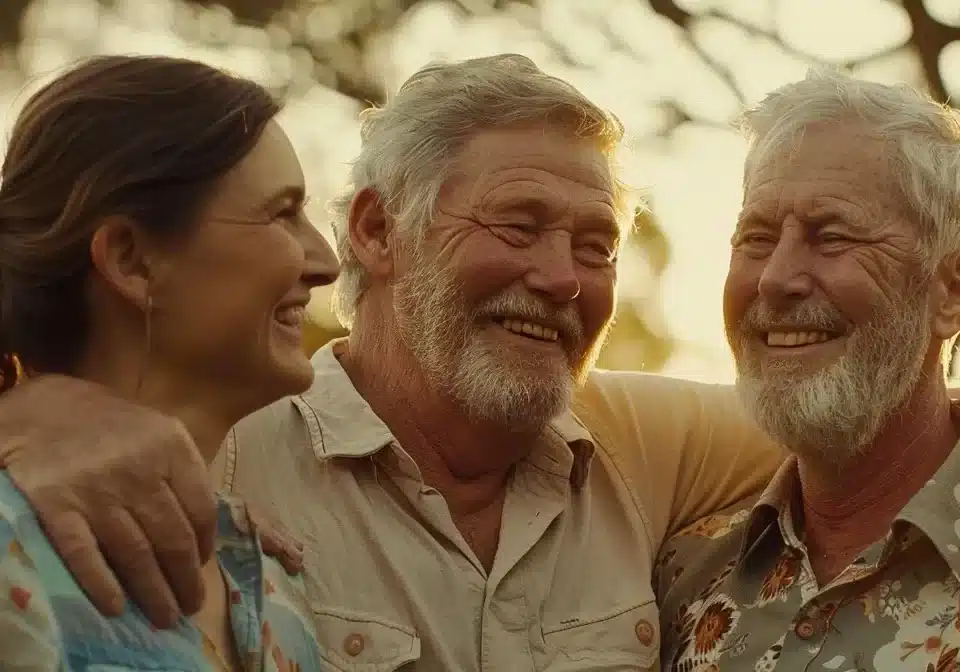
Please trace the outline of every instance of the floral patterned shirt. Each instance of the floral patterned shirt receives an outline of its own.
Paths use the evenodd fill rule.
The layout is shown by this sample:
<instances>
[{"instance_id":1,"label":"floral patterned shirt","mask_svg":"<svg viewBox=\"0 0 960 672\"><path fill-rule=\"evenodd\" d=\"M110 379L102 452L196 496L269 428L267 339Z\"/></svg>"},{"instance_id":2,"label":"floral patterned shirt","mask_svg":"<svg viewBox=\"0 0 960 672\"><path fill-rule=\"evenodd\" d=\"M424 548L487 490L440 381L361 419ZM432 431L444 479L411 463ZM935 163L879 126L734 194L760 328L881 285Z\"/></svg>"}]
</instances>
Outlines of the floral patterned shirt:
<instances>
[{"instance_id":1,"label":"floral patterned shirt","mask_svg":"<svg viewBox=\"0 0 960 672\"><path fill-rule=\"evenodd\" d=\"M826 586L819 586L790 514L799 492L795 458L787 461L752 508L748 502L709 517L673 537L662 548L655 575L661 609L662 669L677 672L812 672L823 669L844 672L959 672L960 656L960 448L956 448L932 480L912 498L896 518L887 536L864 551L858 559Z\"/></svg>"},{"instance_id":2,"label":"floral patterned shirt","mask_svg":"<svg viewBox=\"0 0 960 672\"><path fill-rule=\"evenodd\" d=\"M155 670L187 672L225 669L224 665L207 638L187 618L170 630L156 631L133 603L116 619L102 616L83 593L48 542L30 508L4 472L0 471L0 670L46 672ZM230 592L230 616L235 644L245 672L309 672L323 669L301 578L288 576L279 564L263 555L242 503L224 497L220 503L216 553Z\"/></svg>"}]
</instances>

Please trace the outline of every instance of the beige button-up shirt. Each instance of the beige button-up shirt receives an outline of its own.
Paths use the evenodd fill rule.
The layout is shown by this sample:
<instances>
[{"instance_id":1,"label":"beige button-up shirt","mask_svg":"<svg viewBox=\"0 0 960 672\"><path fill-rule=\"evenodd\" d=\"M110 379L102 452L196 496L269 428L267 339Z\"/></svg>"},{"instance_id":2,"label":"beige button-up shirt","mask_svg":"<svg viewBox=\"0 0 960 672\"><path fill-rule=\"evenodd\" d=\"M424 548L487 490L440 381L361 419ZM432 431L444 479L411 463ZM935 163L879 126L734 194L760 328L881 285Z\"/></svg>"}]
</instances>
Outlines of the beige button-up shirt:
<instances>
[{"instance_id":1,"label":"beige button-up shirt","mask_svg":"<svg viewBox=\"0 0 960 672\"><path fill-rule=\"evenodd\" d=\"M216 465L221 488L242 496L252 507L282 523L305 544L306 583L323 655L332 669L353 672L387 672L408 667L422 672L658 670L659 620L651 582L652 562L665 535L762 487L782 458L744 419L730 390L632 373L595 372L577 399L576 412L554 420L533 452L513 472L505 502L499 546L491 572L486 572L455 526L442 496L422 482L417 466L353 386L337 359L337 342L315 354L316 381L308 393L279 402L243 421L232 433Z\"/></svg>"},{"instance_id":2,"label":"beige button-up shirt","mask_svg":"<svg viewBox=\"0 0 960 672\"><path fill-rule=\"evenodd\" d=\"M960 447L955 450L928 485L915 495L897 517L887 537L866 549L858 560L827 585L819 586L793 520L792 506L799 494L796 461L789 459L753 507L742 504L702 520L667 542L657 570L662 609L664 671L780 672L835 670L846 672L956 672L960 658L960 482Z\"/></svg>"}]
</instances>

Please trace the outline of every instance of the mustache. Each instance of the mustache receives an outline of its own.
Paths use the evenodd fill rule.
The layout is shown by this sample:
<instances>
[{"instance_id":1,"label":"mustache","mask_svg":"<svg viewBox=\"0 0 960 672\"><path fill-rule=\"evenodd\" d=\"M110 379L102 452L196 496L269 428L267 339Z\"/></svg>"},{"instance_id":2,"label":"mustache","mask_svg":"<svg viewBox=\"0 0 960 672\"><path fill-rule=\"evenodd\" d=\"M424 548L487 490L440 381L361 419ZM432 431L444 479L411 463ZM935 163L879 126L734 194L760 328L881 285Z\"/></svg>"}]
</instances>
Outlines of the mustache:
<instances>
[{"instance_id":1,"label":"mustache","mask_svg":"<svg viewBox=\"0 0 960 672\"><path fill-rule=\"evenodd\" d=\"M579 315L575 308L569 304L559 309L535 298L513 293L501 295L487 301L478 307L477 314L484 317L500 317L505 316L543 323L555 329L562 334L564 338L578 342L582 341L584 336L584 329Z\"/></svg>"},{"instance_id":2,"label":"mustache","mask_svg":"<svg viewBox=\"0 0 960 672\"><path fill-rule=\"evenodd\" d=\"M750 307L741 322L741 331L769 331L775 329L804 328L837 332L845 330L847 323L843 315L829 304L814 304L810 303L798 304L787 310L776 311L763 301L756 301Z\"/></svg>"}]
</instances>

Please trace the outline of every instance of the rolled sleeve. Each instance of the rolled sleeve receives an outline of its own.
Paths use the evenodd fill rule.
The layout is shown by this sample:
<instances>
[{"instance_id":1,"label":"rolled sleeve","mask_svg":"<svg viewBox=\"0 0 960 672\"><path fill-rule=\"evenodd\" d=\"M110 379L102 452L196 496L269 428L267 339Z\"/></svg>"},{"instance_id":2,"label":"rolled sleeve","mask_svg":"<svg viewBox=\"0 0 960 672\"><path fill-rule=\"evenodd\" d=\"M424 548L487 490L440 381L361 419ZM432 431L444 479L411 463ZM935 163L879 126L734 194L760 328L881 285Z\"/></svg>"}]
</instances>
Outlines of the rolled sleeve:
<instances>
[{"instance_id":1,"label":"rolled sleeve","mask_svg":"<svg viewBox=\"0 0 960 672\"><path fill-rule=\"evenodd\" d=\"M745 414L732 386L711 385L637 372L596 371L577 398L576 412L621 470L637 501L649 516L655 543L659 546L670 535L700 518L725 508L761 490L784 459L784 453Z\"/></svg>"}]
</instances>

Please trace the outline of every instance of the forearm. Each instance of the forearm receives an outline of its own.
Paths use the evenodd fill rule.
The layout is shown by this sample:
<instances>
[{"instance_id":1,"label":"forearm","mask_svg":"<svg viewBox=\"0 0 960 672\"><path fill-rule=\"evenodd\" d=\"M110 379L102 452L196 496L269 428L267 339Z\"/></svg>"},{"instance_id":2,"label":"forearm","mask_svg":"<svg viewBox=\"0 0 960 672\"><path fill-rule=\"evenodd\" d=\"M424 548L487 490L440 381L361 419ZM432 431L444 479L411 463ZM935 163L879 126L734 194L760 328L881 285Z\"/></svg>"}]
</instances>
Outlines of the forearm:
<instances>
[{"instance_id":1,"label":"forearm","mask_svg":"<svg viewBox=\"0 0 960 672\"><path fill-rule=\"evenodd\" d=\"M182 424L166 415L121 398L101 386L89 382L60 376L39 376L0 396L0 464L29 502L51 542L75 578L104 615L119 615L129 595L158 627L170 627L182 613L194 614L203 601L200 567L212 551L216 519L216 501L208 480L205 462Z\"/></svg>"}]
</instances>

